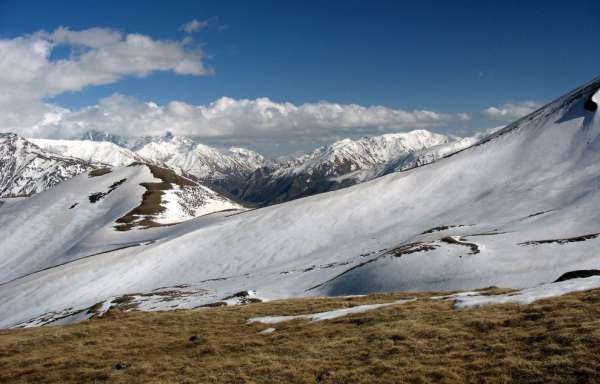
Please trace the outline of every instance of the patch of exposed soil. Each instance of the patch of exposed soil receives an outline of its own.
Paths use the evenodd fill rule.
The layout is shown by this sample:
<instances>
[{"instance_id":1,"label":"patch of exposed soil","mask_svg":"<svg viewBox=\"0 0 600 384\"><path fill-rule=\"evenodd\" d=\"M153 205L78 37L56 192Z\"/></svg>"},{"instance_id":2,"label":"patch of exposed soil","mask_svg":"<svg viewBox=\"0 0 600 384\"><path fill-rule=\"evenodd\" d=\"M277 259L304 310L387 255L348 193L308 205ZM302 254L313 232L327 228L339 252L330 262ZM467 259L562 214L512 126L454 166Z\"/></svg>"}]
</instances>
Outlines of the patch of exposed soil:
<instances>
[{"instance_id":1,"label":"patch of exposed soil","mask_svg":"<svg viewBox=\"0 0 600 384\"><path fill-rule=\"evenodd\" d=\"M128 179L124 178L109 186L109 189L105 192L99 192L89 195L89 200L92 204L96 203L112 192L121 185Z\"/></svg>"},{"instance_id":2,"label":"patch of exposed soil","mask_svg":"<svg viewBox=\"0 0 600 384\"><path fill-rule=\"evenodd\" d=\"M222 299L223 301L228 300L234 299L238 301L239 304L245 304L262 302L262 300L252 296L249 291L241 291L226 297Z\"/></svg>"},{"instance_id":3,"label":"patch of exposed soil","mask_svg":"<svg viewBox=\"0 0 600 384\"><path fill-rule=\"evenodd\" d=\"M527 216L526 217L526 218L530 218L545 214L554 211L552 210L548 210L544 211L541 211L531 214Z\"/></svg>"},{"instance_id":4,"label":"patch of exposed soil","mask_svg":"<svg viewBox=\"0 0 600 384\"><path fill-rule=\"evenodd\" d=\"M435 250L439 246L432 244L426 244L417 242L415 243L410 243L393 249L387 252L387 254L390 254L396 257L400 257L404 255L414 253L421 252L425 252Z\"/></svg>"},{"instance_id":5,"label":"patch of exposed soil","mask_svg":"<svg viewBox=\"0 0 600 384\"><path fill-rule=\"evenodd\" d=\"M161 182L149 183L141 183L140 185L147 188L143 195L141 204L116 221L119 224L114 227L120 231L126 231L136 227L146 228L160 226L162 226L151 219L151 218L163 212L165 207L161 206L163 191L172 189L174 184L180 186L196 186L197 184L190 180L181 176L170 170L153 165L144 165L149 168L153 176L161 180ZM135 163L129 166L139 166L139 163Z\"/></svg>"},{"instance_id":6,"label":"patch of exposed soil","mask_svg":"<svg viewBox=\"0 0 600 384\"><path fill-rule=\"evenodd\" d=\"M95 169L89 172L88 175L90 177L97 177L105 175L112 172L111 168L105 167L103 168L101 168Z\"/></svg>"},{"instance_id":7,"label":"patch of exposed soil","mask_svg":"<svg viewBox=\"0 0 600 384\"><path fill-rule=\"evenodd\" d=\"M463 227L469 226L467 225L444 225L442 226L435 227L421 233L423 235L446 230L454 228Z\"/></svg>"},{"instance_id":8,"label":"patch of exposed soil","mask_svg":"<svg viewBox=\"0 0 600 384\"><path fill-rule=\"evenodd\" d=\"M523 242L517 244L523 246L529 246L547 244L558 244L562 245L573 242L580 242L596 238L600 236L599 232L595 234L591 234L580 236L568 238L558 239L540 240Z\"/></svg>"},{"instance_id":9,"label":"patch of exposed soil","mask_svg":"<svg viewBox=\"0 0 600 384\"><path fill-rule=\"evenodd\" d=\"M477 244L473 243L467 242L461 237L457 238L449 236L441 239L440 241L450 244L461 245L470 248L471 252L468 254L474 255L480 253L480 250Z\"/></svg>"}]
</instances>

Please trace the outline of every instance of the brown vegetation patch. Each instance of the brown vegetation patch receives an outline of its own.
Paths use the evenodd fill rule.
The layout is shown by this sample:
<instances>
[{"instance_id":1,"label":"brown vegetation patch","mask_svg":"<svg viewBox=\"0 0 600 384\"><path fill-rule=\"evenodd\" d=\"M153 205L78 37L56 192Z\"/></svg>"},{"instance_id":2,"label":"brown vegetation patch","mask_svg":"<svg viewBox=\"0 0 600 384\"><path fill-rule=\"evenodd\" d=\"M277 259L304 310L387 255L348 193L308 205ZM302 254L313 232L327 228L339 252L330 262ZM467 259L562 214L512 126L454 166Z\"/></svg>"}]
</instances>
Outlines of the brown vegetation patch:
<instances>
[{"instance_id":1,"label":"brown vegetation patch","mask_svg":"<svg viewBox=\"0 0 600 384\"><path fill-rule=\"evenodd\" d=\"M474 243L467 242L461 237L457 238L459 239L449 236L441 239L440 241L450 244L459 245L461 245L469 248L472 251L468 254L474 255L480 253L480 251L478 245Z\"/></svg>"},{"instance_id":2,"label":"brown vegetation patch","mask_svg":"<svg viewBox=\"0 0 600 384\"><path fill-rule=\"evenodd\" d=\"M89 177L98 177L112 172L111 168L105 167L101 168L98 168L90 171L88 174Z\"/></svg>"},{"instance_id":3,"label":"brown vegetation patch","mask_svg":"<svg viewBox=\"0 0 600 384\"><path fill-rule=\"evenodd\" d=\"M426 234L435 233L433 232L443 231L454 228L466 227L468 225L464 225L460 224L462 225L446 225L435 227L421 233L422 235Z\"/></svg>"},{"instance_id":4,"label":"brown vegetation patch","mask_svg":"<svg viewBox=\"0 0 600 384\"><path fill-rule=\"evenodd\" d=\"M395 248L386 253L391 254L396 257L400 257L404 255L413 253L422 252L426 252L434 250L439 247L437 245L420 243L412 243Z\"/></svg>"},{"instance_id":5,"label":"brown vegetation patch","mask_svg":"<svg viewBox=\"0 0 600 384\"><path fill-rule=\"evenodd\" d=\"M152 217L159 214L165 210L161 204L163 191L173 189L172 184L180 186L196 186L197 184L191 180L181 176L177 175L174 171L153 165L146 164L153 176L161 180L161 182L149 183L141 183L140 185L147 188L143 195L141 204L116 221L119 224L114 227L120 231L125 231L137 226L145 228L159 226L161 225L152 220ZM129 166L139 166L139 163L135 163Z\"/></svg>"},{"instance_id":6,"label":"brown vegetation patch","mask_svg":"<svg viewBox=\"0 0 600 384\"><path fill-rule=\"evenodd\" d=\"M360 314L314 323L298 320L277 324L275 333L258 334L269 325L245 323L252 317L270 315L293 315L319 312L368 303L386 302L414 297L424 298L433 294L398 293L346 298L315 298L258 303L242 307L221 307L192 311L154 312L149 313L112 311L104 317L69 326L56 326L0 332L0 382L13 383L264 383L588 383L600 382L600 355L596 352L600 341L600 289L540 301L526 306L511 304L488 306L471 310L452 310L452 301L424 300L386 307ZM116 369L117 364L127 365L125 369Z\"/></svg>"},{"instance_id":7,"label":"brown vegetation patch","mask_svg":"<svg viewBox=\"0 0 600 384\"><path fill-rule=\"evenodd\" d=\"M596 238L600 236L600 234L596 233L595 234L591 234L580 236L573 237L569 238L558 239L540 240L523 242L517 244L523 246L528 246L546 244L557 244L562 245L573 242L580 242Z\"/></svg>"}]
</instances>

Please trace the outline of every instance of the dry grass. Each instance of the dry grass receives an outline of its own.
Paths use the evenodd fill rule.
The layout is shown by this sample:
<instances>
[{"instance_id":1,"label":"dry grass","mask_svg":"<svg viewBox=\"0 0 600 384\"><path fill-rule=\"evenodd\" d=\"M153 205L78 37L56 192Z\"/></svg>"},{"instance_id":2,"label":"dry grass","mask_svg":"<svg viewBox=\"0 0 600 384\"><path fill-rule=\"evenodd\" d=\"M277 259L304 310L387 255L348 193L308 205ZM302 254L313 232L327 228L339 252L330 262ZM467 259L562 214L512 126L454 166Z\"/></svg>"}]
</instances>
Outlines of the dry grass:
<instances>
[{"instance_id":1,"label":"dry grass","mask_svg":"<svg viewBox=\"0 0 600 384\"><path fill-rule=\"evenodd\" d=\"M600 289L542 301L526 306L500 305L471 310L452 310L450 302L423 300L314 324L299 320L278 324L274 333L265 336L257 332L270 326L246 323L248 318L260 315L309 313L366 303L381 302L416 296L409 293L371 295L367 297L293 300L186 311L147 313L113 311L105 317L74 325L0 332L0 382L5 383L91 383L95 382L146 383L354 383L569 383L600 382Z\"/></svg>"}]
</instances>

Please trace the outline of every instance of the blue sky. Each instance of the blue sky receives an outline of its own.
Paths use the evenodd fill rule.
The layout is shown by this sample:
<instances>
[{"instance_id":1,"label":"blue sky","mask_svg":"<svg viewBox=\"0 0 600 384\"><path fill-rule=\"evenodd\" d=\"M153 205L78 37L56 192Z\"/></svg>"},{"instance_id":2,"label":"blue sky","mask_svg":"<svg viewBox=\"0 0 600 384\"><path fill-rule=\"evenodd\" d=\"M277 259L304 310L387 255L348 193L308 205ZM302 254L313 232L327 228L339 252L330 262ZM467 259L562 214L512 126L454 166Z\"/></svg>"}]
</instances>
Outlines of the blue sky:
<instances>
[{"instance_id":1,"label":"blue sky","mask_svg":"<svg viewBox=\"0 0 600 384\"><path fill-rule=\"evenodd\" d=\"M125 76L107 84L86 86L80 91L64 91L43 100L71 109L81 109L115 93L163 105L176 99L192 105L208 104L220 98L251 99L266 97L275 102L289 102L297 105L322 101L406 110L422 109L451 114L469 113L469 121L451 121L436 130L463 133L502 124L501 120L488 118L480 112L487 108L530 101L547 101L600 74L600 1L553 2L549 1L460 1L337 1L323 2L241 1L119 2L113 1L41 2L0 0L0 39L12 39L41 30L52 31L61 26L77 31L95 27L109 28L125 33L139 33L157 40L183 40L187 34L179 27L193 19L208 21L206 26L192 34L195 46L203 51L203 65L214 70L213 74L198 76L181 75L168 71L154 71L145 77ZM54 50L52 60L66 57L69 52L65 47Z\"/></svg>"}]
</instances>

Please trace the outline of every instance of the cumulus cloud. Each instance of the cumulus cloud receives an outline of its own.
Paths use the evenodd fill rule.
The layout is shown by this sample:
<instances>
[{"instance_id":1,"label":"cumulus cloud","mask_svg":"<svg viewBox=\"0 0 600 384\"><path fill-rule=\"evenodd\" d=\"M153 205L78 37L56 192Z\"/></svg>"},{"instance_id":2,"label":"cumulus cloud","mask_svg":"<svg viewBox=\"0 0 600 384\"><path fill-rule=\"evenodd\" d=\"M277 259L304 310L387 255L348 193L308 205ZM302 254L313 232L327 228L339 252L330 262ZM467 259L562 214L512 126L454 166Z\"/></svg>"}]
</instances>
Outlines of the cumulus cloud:
<instances>
[{"instance_id":1,"label":"cumulus cloud","mask_svg":"<svg viewBox=\"0 0 600 384\"><path fill-rule=\"evenodd\" d=\"M191 21L180 26L180 30L184 31L187 33L193 33L207 26L208 22L206 21L199 20L195 19L191 20Z\"/></svg>"},{"instance_id":2,"label":"cumulus cloud","mask_svg":"<svg viewBox=\"0 0 600 384\"><path fill-rule=\"evenodd\" d=\"M81 31L72 31L66 28L60 28L52 32L40 32L22 37L0 40L0 86L3 90L4 97L34 96L39 97L52 96L67 91L77 91L87 86L112 83L126 76L146 76L155 71L172 71L178 74L199 76L209 73L202 61L202 52L198 50L189 50L181 42L156 40L141 34L124 34L110 29L94 28ZM51 60L50 56L53 50L60 45L66 45L76 48L77 53L68 58Z\"/></svg>"},{"instance_id":3,"label":"cumulus cloud","mask_svg":"<svg viewBox=\"0 0 600 384\"><path fill-rule=\"evenodd\" d=\"M532 112L542 107L542 103L534 101L524 101L517 103L506 103L498 107L492 106L483 110L482 115L490 119L498 121L511 121L527 115Z\"/></svg>"},{"instance_id":4,"label":"cumulus cloud","mask_svg":"<svg viewBox=\"0 0 600 384\"><path fill-rule=\"evenodd\" d=\"M204 65L202 51L191 48L189 39L180 41L158 40L139 34L126 34L110 28L93 28L77 31L62 27L51 32L43 31L11 39L0 39L0 131L12 131L30 137L66 138L79 136L88 131L95 130L127 136L160 135L167 131L181 135L230 140L245 138L255 141L277 139L292 140L380 133L413 129L432 129L454 123L461 123L469 120L469 115L441 113L429 110L406 110L377 106L366 106L325 102L298 104L273 101L267 98L249 99L236 99L224 97L205 105L195 105L179 101L160 105L117 94L100 100L97 104L76 110L70 110L47 102L48 98L69 91L78 91L86 87L116 82L127 76L142 77L156 71L170 71L176 74L198 76L210 74L210 70ZM57 58L53 53L60 45L70 48L66 57ZM201 28L190 24L190 29Z\"/></svg>"},{"instance_id":5,"label":"cumulus cloud","mask_svg":"<svg viewBox=\"0 0 600 384\"><path fill-rule=\"evenodd\" d=\"M4 130L17 130L31 124L33 119L38 119L46 112L51 111L56 107L44 105L40 100L69 91L78 91L89 86L113 83L127 76L144 77L155 71L171 71L177 74L198 76L210 74L210 69L204 65L202 51L190 47L183 42L166 40L156 40L141 34L126 34L109 28L93 28L77 31L62 27L51 32L43 31L11 39L0 39L0 127ZM62 45L70 48L70 56L58 59L52 57L53 51Z\"/></svg>"},{"instance_id":6,"label":"cumulus cloud","mask_svg":"<svg viewBox=\"0 0 600 384\"><path fill-rule=\"evenodd\" d=\"M448 114L425 110L408 111L380 106L367 107L354 104L339 104L327 102L309 103L297 105L290 103L278 103L266 98L250 99L235 99L224 97L206 105L194 105L179 101L173 101L162 106L151 102L146 103L119 94L115 94L100 101L97 105L85 108L78 111L54 110L47 113L44 120L34 126L27 134L31 136L76 136L91 129L124 135L161 135L167 130L178 135L210 137L280 137L368 133L377 133L421 128L429 129L453 122L464 121L464 114Z\"/></svg>"}]
</instances>

